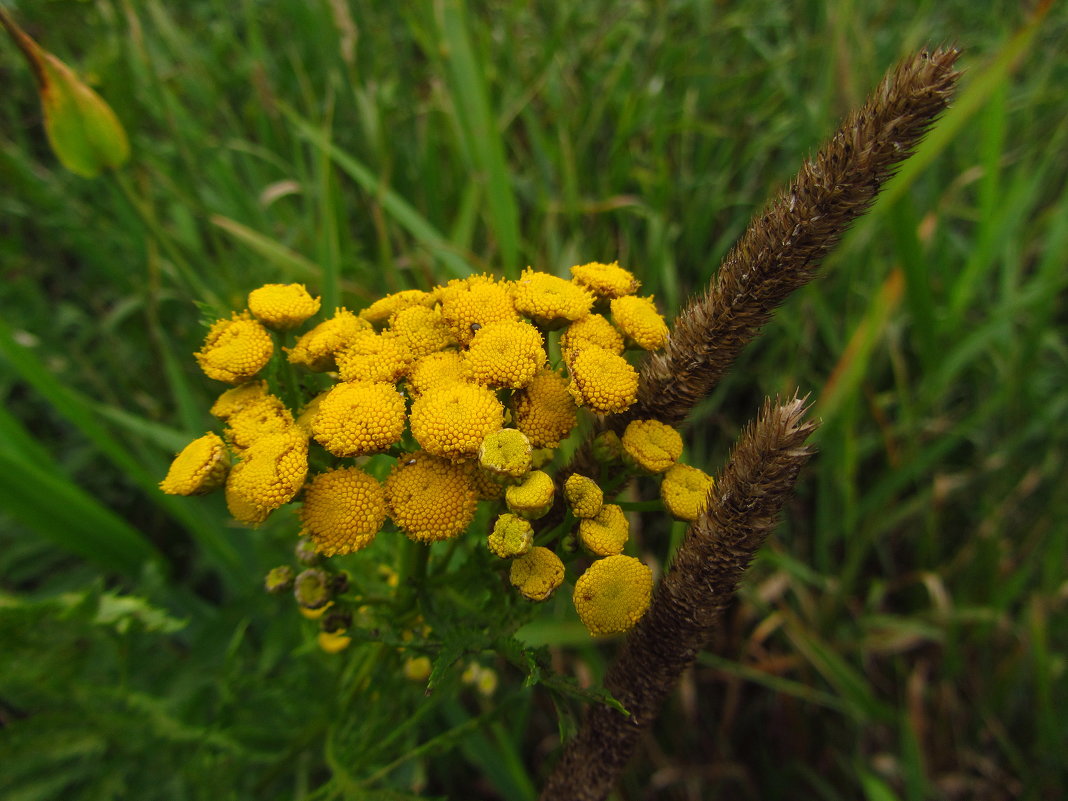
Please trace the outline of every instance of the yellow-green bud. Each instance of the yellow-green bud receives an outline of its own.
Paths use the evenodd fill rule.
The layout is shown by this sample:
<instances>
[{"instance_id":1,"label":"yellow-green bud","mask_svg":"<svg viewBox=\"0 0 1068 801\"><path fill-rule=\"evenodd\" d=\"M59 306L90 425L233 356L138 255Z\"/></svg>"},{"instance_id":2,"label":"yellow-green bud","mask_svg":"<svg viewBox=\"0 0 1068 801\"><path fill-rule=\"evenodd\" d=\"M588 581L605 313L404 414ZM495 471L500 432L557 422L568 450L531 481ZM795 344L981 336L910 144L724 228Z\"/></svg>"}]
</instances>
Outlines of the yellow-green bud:
<instances>
[{"instance_id":1,"label":"yellow-green bud","mask_svg":"<svg viewBox=\"0 0 1068 801\"><path fill-rule=\"evenodd\" d=\"M563 489L564 495L574 515L579 518L593 518L600 512L603 504L603 491L591 478L578 474L574 474L566 480Z\"/></svg>"},{"instance_id":2,"label":"yellow-green bud","mask_svg":"<svg viewBox=\"0 0 1068 801\"><path fill-rule=\"evenodd\" d=\"M322 608L331 600L330 577L325 571L315 568L309 568L297 575L294 582L294 595L298 604L304 608L314 610Z\"/></svg>"},{"instance_id":3,"label":"yellow-green bud","mask_svg":"<svg viewBox=\"0 0 1068 801\"><path fill-rule=\"evenodd\" d=\"M291 589L294 581L294 570L289 565L282 565L274 568L270 570L265 579L265 588L268 593L275 594L281 594Z\"/></svg>"},{"instance_id":4,"label":"yellow-green bud","mask_svg":"<svg viewBox=\"0 0 1068 801\"><path fill-rule=\"evenodd\" d=\"M497 481L511 483L520 481L531 469L531 444L527 436L517 429L503 428L486 436L479 449L479 462L482 468Z\"/></svg>"},{"instance_id":5,"label":"yellow-green bud","mask_svg":"<svg viewBox=\"0 0 1068 801\"><path fill-rule=\"evenodd\" d=\"M592 451L595 458L602 463L607 463L617 461L621 456L623 452L622 442L619 437L614 431L606 430L598 434L594 439L592 443Z\"/></svg>"},{"instance_id":6,"label":"yellow-green bud","mask_svg":"<svg viewBox=\"0 0 1068 801\"><path fill-rule=\"evenodd\" d=\"M487 541L489 549L500 558L510 558L527 553L533 546L533 528L529 522L516 514L506 513L499 516Z\"/></svg>"}]
</instances>

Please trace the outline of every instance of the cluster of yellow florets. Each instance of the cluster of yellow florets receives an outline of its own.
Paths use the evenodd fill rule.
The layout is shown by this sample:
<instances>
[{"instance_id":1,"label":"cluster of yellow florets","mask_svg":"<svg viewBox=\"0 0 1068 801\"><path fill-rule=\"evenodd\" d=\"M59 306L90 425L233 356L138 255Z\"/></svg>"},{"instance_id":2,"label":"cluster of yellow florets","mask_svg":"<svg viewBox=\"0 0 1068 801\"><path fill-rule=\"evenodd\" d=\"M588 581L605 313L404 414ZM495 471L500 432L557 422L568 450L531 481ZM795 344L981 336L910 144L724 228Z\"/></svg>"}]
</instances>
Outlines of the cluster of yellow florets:
<instances>
[{"instance_id":1,"label":"cluster of yellow florets","mask_svg":"<svg viewBox=\"0 0 1068 801\"><path fill-rule=\"evenodd\" d=\"M358 311L328 309L329 318L310 324L321 305L302 285L270 284L250 292L246 309L212 325L196 358L207 377L235 385L220 394L210 412L222 422L222 435L208 432L179 453L161 487L167 493L193 495L221 486L234 519L256 527L281 506L297 501L305 554L316 558L346 555L368 547L388 522L417 544L457 538L471 526L479 502L494 504L498 512L482 535L484 546L505 563L510 581L528 600L545 601L565 581L565 562L547 545L579 543L593 562L576 584L575 605L593 634L613 633L638 620L648 602L647 567L621 554L630 536L627 517L592 478L574 475L559 483L552 471L554 451L577 429L583 409L599 416L624 412L637 400L638 376L625 348L658 349L666 343L667 327L650 297L637 297L639 282L618 264L588 263L571 268L571 280L528 268L514 282L479 274L431 289L395 292ZM593 450L641 471L663 474L663 500L674 515L692 520L708 487L678 460L682 444L677 432L654 421L635 421L612 452ZM350 613L330 599L339 597L328 571L315 565L297 575L278 567L267 581L271 591L292 586L303 611L323 619L323 649L339 650L347 646ZM571 540L546 531L570 526Z\"/></svg>"}]
</instances>

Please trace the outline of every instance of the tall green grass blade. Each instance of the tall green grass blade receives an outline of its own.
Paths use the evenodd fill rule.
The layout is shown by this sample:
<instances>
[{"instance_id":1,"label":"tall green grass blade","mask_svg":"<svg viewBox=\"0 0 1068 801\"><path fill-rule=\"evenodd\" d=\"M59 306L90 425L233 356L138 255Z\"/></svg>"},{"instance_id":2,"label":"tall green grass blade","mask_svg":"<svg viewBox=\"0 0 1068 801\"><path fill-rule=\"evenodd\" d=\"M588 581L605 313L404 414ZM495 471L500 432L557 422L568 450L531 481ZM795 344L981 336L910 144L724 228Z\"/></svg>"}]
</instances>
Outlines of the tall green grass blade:
<instances>
[{"instance_id":1,"label":"tall green grass blade","mask_svg":"<svg viewBox=\"0 0 1068 801\"><path fill-rule=\"evenodd\" d=\"M240 223L221 215L211 215L210 222L214 225L264 258L277 267L286 275L292 278L307 281L318 282L324 279L323 270L313 262L278 242Z\"/></svg>"}]
</instances>

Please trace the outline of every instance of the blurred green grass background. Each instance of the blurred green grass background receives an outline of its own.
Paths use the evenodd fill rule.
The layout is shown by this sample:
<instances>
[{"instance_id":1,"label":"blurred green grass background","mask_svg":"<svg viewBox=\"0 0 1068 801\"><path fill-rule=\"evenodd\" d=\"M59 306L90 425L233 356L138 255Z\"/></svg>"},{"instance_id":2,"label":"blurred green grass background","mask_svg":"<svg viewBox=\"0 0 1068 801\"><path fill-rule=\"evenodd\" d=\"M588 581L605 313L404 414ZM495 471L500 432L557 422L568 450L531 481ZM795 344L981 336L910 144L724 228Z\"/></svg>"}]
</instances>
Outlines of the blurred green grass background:
<instances>
[{"instance_id":1,"label":"blurred green grass background","mask_svg":"<svg viewBox=\"0 0 1068 801\"><path fill-rule=\"evenodd\" d=\"M1068 281L1068 118L1064 113L1068 11L1007 2L823 2L347 3L342 0L169 4L154 0L59 0L7 4L38 41L89 79L127 126L134 157L122 173L88 182L62 171L46 146L31 75L6 39L0 49L0 395L0 643L0 760L5 798L207 797L402 798L414 787L451 798L533 798L557 727L535 692L512 689L484 710L383 677L378 702L336 696L361 666L318 657L295 621L277 616L259 593L260 576L288 550L284 524L257 533L226 526L220 499L170 499L154 489L175 449L212 426L206 410L219 388L199 374L192 359L208 320L266 281L306 281L333 307L483 269L513 275L526 265L563 273L573 263L616 260L635 271L669 316L704 285L747 221L903 54L946 42L962 47L965 76L957 102L874 209L829 259L823 277L792 299L686 427L689 461L714 470L765 394L810 392L825 424L779 536L764 550L723 632L664 711L618 790L617 798L1059 798L1065 786L1068 559L1068 349L1064 287ZM542 627L567 669L598 673L612 648L585 646L566 621ZM400 710L423 710L376 751Z\"/></svg>"}]
</instances>

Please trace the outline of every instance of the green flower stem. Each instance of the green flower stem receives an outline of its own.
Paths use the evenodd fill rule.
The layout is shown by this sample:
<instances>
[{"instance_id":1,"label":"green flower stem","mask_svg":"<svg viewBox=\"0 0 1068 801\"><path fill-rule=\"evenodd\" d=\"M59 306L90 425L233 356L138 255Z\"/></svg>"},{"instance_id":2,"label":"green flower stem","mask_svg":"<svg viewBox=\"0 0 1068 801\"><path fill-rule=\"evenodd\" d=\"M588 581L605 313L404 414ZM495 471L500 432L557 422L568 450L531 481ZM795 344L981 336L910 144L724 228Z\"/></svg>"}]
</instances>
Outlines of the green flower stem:
<instances>
[{"instance_id":1,"label":"green flower stem","mask_svg":"<svg viewBox=\"0 0 1068 801\"><path fill-rule=\"evenodd\" d=\"M417 595L425 583L430 547L405 538L402 544L402 553L396 593L398 615L402 617L409 611L414 608Z\"/></svg>"}]
</instances>

